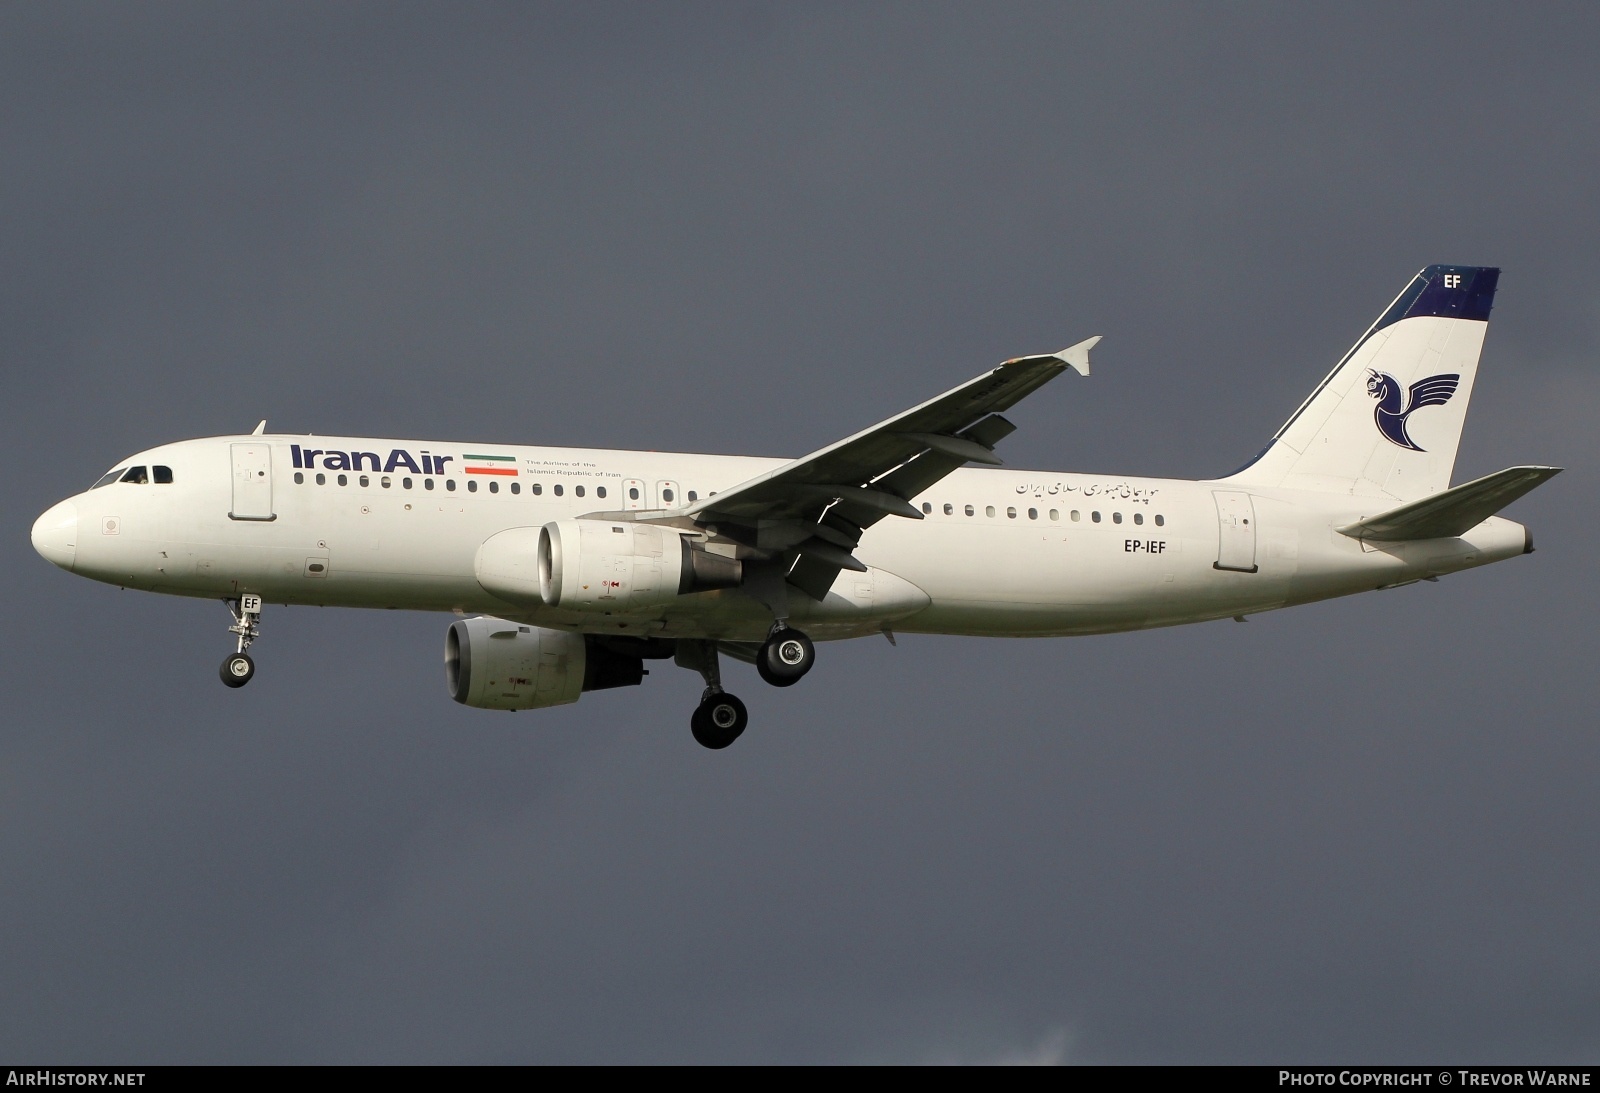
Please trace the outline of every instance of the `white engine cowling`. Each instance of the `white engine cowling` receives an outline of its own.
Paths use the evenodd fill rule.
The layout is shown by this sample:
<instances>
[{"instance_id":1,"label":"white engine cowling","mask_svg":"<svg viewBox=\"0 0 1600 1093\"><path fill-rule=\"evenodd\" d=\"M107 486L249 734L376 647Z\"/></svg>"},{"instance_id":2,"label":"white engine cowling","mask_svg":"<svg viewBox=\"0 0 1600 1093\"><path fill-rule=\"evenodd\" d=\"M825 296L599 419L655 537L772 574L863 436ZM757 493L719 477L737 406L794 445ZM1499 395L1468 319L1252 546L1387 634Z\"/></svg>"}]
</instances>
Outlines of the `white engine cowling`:
<instances>
[{"instance_id":1,"label":"white engine cowling","mask_svg":"<svg viewBox=\"0 0 1600 1093\"><path fill-rule=\"evenodd\" d=\"M679 596L684 555L688 548L682 535L647 524L562 520L542 527L536 552L541 599L547 606L574 609L630 609L667 603Z\"/></svg>"},{"instance_id":2,"label":"white engine cowling","mask_svg":"<svg viewBox=\"0 0 1600 1093\"><path fill-rule=\"evenodd\" d=\"M640 683L644 674L642 660L595 645L583 635L527 625L487 616L454 621L447 634L445 659L449 692L456 701L476 708L511 710L539 708L576 702L581 692Z\"/></svg>"},{"instance_id":3,"label":"white engine cowling","mask_svg":"<svg viewBox=\"0 0 1600 1093\"><path fill-rule=\"evenodd\" d=\"M515 528L496 534L479 547L474 574L484 589L509 601L535 603L575 610L628 611L665 604L684 594L739 585L743 575L740 561L712 552L673 530L648 524L573 519L554 522L539 528Z\"/></svg>"}]
</instances>

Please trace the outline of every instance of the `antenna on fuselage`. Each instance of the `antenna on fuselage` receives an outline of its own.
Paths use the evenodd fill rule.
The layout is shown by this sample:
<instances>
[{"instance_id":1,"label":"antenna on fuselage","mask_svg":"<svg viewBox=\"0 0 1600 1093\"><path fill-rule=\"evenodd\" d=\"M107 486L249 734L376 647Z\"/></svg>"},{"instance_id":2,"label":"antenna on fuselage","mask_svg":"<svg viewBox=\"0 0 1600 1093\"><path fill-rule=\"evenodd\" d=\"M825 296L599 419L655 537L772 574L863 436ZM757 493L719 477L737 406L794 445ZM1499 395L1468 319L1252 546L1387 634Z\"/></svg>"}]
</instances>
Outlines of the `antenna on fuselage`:
<instances>
[{"instance_id":1,"label":"antenna on fuselage","mask_svg":"<svg viewBox=\"0 0 1600 1093\"><path fill-rule=\"evenodd\" d=\"M250 435L263 435L267 424L266 419L262 419L254 429Z\"/></svg>"}]
</instances>

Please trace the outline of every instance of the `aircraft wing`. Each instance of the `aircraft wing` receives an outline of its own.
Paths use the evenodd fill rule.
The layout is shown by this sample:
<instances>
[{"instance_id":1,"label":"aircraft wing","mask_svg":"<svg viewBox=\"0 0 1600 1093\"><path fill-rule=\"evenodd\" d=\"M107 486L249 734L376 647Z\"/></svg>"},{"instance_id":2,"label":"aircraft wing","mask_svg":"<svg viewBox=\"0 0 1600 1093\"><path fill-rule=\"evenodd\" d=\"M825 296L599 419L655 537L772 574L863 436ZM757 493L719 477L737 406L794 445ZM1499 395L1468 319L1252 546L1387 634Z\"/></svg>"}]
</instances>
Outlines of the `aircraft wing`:
<instances>
[{"instance_id":1,"label":"aircraft wing","mask_svg":"<svg viewBox=\"0 0 1600 1093\"><path fill-rule=\"evenodd\" d=\"M888 514L921 520L923 514L908 501L968 461L999 465L992 447L1016 427L999 414L1070 367L1082 375L1089 375L1089 350L1101 339L1096 336L1057 353L1018 357L937 397L817 451L669 514L718 528L718 532L783 561L788 582L820 601L841 569L866 569L851 553L864 530Z\"/></svg>"}]
</instances>

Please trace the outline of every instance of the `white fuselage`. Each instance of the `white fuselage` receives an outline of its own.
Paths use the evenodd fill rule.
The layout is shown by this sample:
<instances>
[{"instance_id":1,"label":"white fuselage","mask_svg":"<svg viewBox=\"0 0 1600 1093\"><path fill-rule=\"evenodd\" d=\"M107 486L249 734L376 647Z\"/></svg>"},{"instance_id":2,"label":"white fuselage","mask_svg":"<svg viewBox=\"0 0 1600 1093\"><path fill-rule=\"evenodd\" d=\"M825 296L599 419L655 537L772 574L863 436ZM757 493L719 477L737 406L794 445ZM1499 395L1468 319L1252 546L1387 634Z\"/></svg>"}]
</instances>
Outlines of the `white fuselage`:
<instances>
[{"instance_id":1,"label":"white fuselage","mask_svg":"<svg viewBox=\"0 0 1600 1093\"><path fill-rule=\"evenodd\" d=\"M784 464L780 459L627 451L272 435L197 439L149 449L118 466L170 467L171 482L113 482L76 495L42 517L34 538L52 561L84 576L121 586L189 596L227 598L254 592L270 603L478 612L584 632L761 641L771 625L772 612L740 589L689 594L663 607L626 613L563 610L497 599L480 587L474 568L480 545L499 532L597 512L680 507ZM1393 499L1192 481L1001 469L962 469L913 500L924 520L888 516L867 531L855 553L868 572L842 571L824 602L791 594L792 619L818 639L852 637L888 628L909 632L1024 636L1104 633L1224 618L1413 581L1523 554L1528 542L1522 526L1495 516L1458 538L1387 544L1364 544L1334 529L1393 506Z\"/></svg>"}]
</instances>

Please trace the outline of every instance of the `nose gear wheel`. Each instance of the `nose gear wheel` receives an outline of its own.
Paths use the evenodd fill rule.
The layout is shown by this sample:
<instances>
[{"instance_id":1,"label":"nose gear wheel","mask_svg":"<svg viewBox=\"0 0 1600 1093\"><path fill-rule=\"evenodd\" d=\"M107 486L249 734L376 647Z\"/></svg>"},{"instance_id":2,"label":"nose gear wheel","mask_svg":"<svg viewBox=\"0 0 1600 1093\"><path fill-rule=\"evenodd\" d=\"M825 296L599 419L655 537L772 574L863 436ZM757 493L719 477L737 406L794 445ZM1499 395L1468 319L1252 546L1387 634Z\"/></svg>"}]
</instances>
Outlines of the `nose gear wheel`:
<instances>
[{"instance_id":1,"label":"nose gear wheel","mask_svg":"<svg viewBox=\"0 0 1600 1093\"><path fill-rule=\"evenodd\" d=\"M253 677L255 670L254 662L246 653L235 653L226 658L221 667L220 674L223 683L232 688L242 687Z\"/></svg>"}]
</instances>

